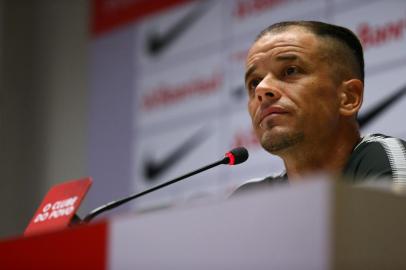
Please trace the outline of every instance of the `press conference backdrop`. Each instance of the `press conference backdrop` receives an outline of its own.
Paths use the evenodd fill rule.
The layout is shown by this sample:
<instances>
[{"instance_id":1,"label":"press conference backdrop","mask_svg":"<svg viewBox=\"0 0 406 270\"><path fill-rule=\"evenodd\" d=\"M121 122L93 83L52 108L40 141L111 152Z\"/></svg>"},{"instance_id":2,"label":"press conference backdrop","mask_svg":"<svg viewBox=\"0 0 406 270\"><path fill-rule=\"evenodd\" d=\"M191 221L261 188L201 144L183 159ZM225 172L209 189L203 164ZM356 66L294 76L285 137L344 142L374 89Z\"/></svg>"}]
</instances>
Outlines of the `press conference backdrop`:
<instances>
[{"instance_id":1,"label":"press conference backdrop","mask_svg":"<svg viewBox=\"0 0 406 270\"><path fill-rule=\"evenodd\" d=\"M147 207L163 203L180 203L196 198L212 195L225 195L242 182L255 177L261 177L280 172L283 168L281 160L266 153L259 145L251 129L251 123L246 109L247 101L243 79L245 55L259 31L271 24L283 20L318 20L345 26L353 30L363 42L366 64L366 78L364 102L360 117L363 133L379 132L406 138L406 128L404 118L406 111L406 1L294 0L156 1L152 4L147 1L100 1L93 2L94 14L92 19L90 135L90 173L96 181L86 205L91 208L111 199L154 186L219 158L230 148L241 145L247 146L251 156L245 164L230 168L217 168L150 195L133 204L137 207Z\"/></svg>"}]
</instances>

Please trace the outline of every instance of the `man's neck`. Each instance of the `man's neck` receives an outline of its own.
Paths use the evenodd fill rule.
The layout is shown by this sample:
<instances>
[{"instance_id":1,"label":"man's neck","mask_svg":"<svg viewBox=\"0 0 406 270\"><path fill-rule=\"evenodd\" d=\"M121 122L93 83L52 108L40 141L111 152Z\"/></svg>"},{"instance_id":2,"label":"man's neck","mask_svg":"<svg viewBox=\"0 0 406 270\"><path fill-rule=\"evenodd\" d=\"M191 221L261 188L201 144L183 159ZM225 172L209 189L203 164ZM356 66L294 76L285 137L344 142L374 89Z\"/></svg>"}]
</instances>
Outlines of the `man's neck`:
<instances>
[{"instance_id":1,"label":"man's neck","mask_svg":"<svg viewBox=\"0 0 406 270\"><path fill-rule=\"evenodd\" d=\"M331 139L323 141L322 145L313 143L309 143L298 146L281 155L286 167L286 172L290 180L295 181L295 179L300 179L308 175L320 172L326 172L330 174L339 174L343 171L354 148L360 139L359 130L353 130L355 131L343 136L331 137Z\"/></svg>"}]
</instances>

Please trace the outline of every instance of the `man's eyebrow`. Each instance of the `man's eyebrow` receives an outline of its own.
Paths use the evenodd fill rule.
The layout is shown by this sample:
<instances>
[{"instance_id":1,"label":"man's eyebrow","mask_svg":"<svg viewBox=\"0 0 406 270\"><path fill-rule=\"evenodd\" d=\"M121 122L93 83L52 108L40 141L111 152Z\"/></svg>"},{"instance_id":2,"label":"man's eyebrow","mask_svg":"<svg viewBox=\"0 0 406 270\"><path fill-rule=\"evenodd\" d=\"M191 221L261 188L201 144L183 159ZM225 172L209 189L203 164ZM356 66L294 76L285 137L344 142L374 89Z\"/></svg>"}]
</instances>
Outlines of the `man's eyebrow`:
<instances>
[{"instance_id":1,"label":"man's eyebrow","mask_svg":"<svg viewBox=\"0 0 406 270\"><path fill-rule=\"evenodd\" d=\"M254 66L249 67L245 74L245 82L246 82L249 76L256 70L257 66L256 65L252 65Z\"/></svg>"},{"instance_id":2,"label":"man's eyebrow","mask_svg":"<svg viewBox=\"0 0 406 270\"><path fill-rule=\"evenodd\" d=\"M289 61L301 59L296 55L294 54L281 54L283 55L279 55L274 58L278 61L284 61L288 60Z\"/></svg>"}]
</instances>

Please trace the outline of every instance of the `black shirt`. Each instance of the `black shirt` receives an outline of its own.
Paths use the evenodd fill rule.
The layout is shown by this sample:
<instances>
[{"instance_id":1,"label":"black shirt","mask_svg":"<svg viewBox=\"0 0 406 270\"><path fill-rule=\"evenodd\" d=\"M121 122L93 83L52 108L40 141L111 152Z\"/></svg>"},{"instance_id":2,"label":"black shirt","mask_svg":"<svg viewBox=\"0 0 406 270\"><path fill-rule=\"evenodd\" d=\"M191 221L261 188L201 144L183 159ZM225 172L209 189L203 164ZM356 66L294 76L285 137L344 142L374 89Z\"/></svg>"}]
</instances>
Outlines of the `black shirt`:
<instances>
[{"instance_id":1,"label":"black shirt","mask_svg":"<svg viewBox=\"0 0 406 270\"><path fill-rule=\"evenodd\" d=\"M345 179L355 183L361 181L368 180L391 179L396 183L406 182L406 142L400 139L379 134L372 134L364 137L356 146L351 154L342 174ZM284 172L278 175L267 177L258 181L249 181L238 188L234 193L239 193L248 190L260 188L267 188L276 184L287 183L288 179L287 174Z\"/></svg>"}]
</instances>

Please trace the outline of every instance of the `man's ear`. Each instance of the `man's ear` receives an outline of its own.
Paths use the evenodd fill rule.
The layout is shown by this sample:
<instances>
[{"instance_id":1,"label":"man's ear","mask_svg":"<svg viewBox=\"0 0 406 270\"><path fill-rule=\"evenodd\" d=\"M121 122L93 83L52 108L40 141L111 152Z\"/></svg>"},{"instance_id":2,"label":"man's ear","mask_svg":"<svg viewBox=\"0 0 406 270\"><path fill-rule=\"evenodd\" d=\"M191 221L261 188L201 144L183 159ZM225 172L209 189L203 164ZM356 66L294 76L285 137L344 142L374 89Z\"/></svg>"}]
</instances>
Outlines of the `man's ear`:
<instances>
[{"instance_id":1,"label":"man's ear","mask_svg":"<svg viewBox=\"0 0 406 270\"><path fill-rule=\"evenodd\" d=\"M351 116L356 115L360 108L362 104L363 98L363 92L364 86L362 81L358 79L352 79L347 81L342 82L340 89L340 111L341 115L346 116Z\"/></svg>"}]
</instances>

